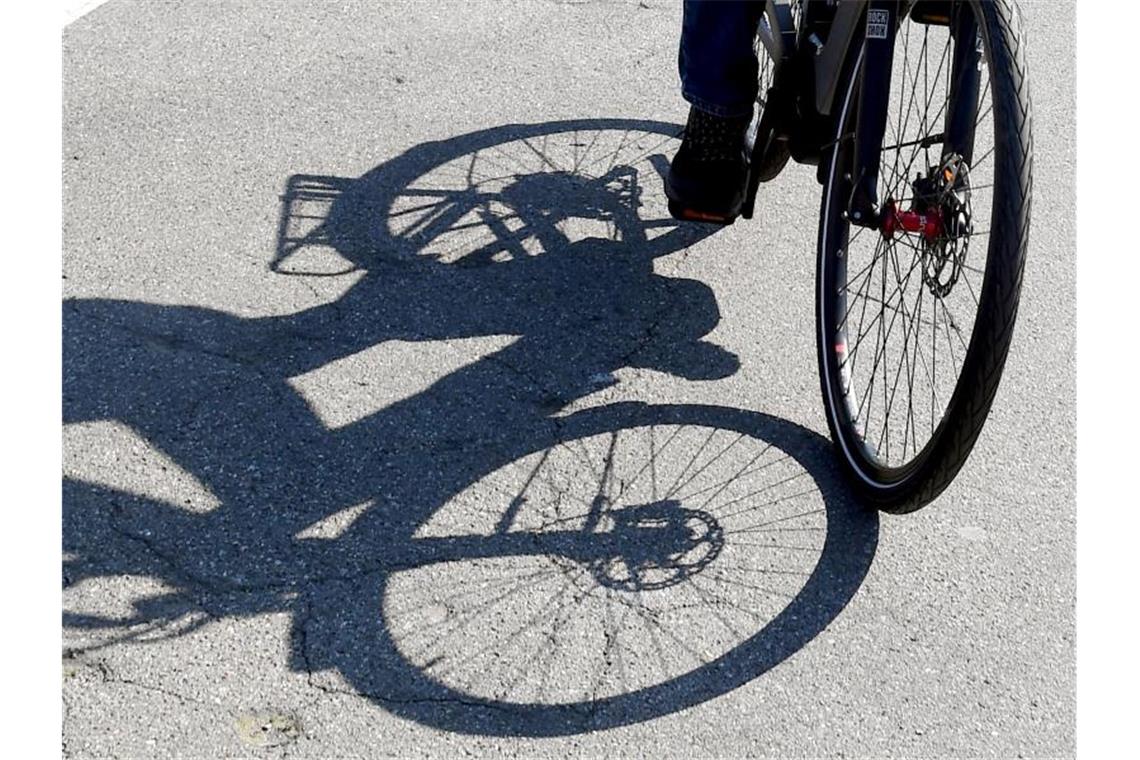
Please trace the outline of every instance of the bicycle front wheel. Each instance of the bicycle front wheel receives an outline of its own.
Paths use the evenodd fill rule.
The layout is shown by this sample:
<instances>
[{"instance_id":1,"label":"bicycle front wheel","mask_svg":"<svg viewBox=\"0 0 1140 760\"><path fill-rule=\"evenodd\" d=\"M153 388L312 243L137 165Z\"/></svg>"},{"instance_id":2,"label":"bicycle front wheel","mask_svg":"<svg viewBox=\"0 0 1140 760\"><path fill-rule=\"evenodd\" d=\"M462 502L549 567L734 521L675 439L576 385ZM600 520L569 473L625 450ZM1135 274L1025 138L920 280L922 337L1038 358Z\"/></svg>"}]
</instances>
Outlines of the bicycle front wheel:
<instances>
[{"instance_id":1,"label":"bicycle front wheel","mask_svg":"<svg viewBox=\"0 0 1140 760\"><path fill-rule=\"evenodd\" d=\"M847 474L863 498L886 512L916 511L942 493L964 465L988 415L1008 353L1017 310L1028 236L1031 188L1031 119L1024 53L1016 7L1011 2L976 0L949 4L950 18L924 17L918 9L901 21L896 37L888 115L877 184L882 214L877 228L851 226L845 217L852 194L853 136L861 73L861 50L855 49L848 80L840 91L836 138L828 158L818 244L817 283L817 341L822 393L831 434Z\"/></svg>"}]
</instances>

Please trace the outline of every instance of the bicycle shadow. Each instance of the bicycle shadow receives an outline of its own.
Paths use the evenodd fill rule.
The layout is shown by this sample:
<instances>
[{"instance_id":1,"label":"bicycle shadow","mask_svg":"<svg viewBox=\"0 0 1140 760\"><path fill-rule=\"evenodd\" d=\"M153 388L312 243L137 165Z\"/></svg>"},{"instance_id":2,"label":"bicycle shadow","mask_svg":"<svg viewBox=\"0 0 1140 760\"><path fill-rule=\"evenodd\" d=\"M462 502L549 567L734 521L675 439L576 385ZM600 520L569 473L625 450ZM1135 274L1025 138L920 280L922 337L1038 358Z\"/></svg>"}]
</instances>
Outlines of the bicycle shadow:
<instances>
[{"instance_id":1,"label":"bicycle shadow","mask_svg":"<svg viewBox=\"0 0 1140 760\"><path fill-rule=\"evenodd\" d=\"M294 614L294 668L421 723L464 733L564 735L645 720L709 700L752 680L797 651L837 616L861 584L875 552L878 518L849 500L822 437L776 417L724 407L632 404L572 408L631 366L709 382L735 373L740 360L704 338L720 321L715 297L704 283L658 273L654 263L715 231L669 220L656 176L679 128L658 122L596 119L501 127L415 147L357 179L295 174L286 184L273 269L285 274L358 278L339 300L290 315L249 319L203 308L96 299L64 302L64 423L75 430L112 424L141 438L206 488L212 505L172 504L83 477L82 453L64 460L63 523L66 589L125 575L154 577L173 589L136 599L125 619L64 610L65 628L102 634L107 645L186 633L219 618L288 610ZM382 360L392 346L426 342L462 353L456 342L494 338L493 345L409 395L391 389L410 367ZM774 525L807 539L800 545L757 543ZM338 417L355 393L363 393L363 411ZM567 664L585 659L590 671L577 679ZM340 519L332 534L315 529Z\"/></svg>"}]
</instances>

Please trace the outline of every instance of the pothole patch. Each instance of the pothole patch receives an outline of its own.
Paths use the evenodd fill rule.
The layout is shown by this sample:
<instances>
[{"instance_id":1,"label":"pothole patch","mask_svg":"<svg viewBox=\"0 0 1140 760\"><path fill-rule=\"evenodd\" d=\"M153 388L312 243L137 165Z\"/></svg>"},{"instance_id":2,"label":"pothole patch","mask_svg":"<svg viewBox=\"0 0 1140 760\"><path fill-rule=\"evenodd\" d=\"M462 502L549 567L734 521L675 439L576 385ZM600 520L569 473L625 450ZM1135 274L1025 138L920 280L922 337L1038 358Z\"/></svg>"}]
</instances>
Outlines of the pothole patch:
<instances>
[{"instance_id":1,"label":"pothole patch","mask_svg":"<svg viewBox=\"0 0 1140 760\"><path fill-rule=\"evenodd\" d=\"M281 746L295 741L301 734L300 722L294 716L272 712L257 712L238 715L234 723L234 728L240 740L244 745L255 748L261 748Z\"/></svg>"}]
</instances>

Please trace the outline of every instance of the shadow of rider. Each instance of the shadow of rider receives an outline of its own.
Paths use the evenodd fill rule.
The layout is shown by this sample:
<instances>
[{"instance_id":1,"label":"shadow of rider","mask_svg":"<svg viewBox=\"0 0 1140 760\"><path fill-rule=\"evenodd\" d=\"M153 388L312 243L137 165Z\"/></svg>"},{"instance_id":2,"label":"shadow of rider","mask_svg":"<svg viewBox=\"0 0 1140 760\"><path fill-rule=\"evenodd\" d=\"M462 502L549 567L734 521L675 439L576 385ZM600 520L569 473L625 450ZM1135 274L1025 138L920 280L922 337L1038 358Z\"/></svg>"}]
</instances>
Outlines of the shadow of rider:
<instances>
[{"instance_id":1,"label":"shadow of rider","mask_svg":"<svg viewBox=\"0 0 1140 760\"><path fill-rule=\"evenodd\" d=\"M380 540L389 554L440 501L466 485L467 467L427 466L422 455L407 459L400 451L443 449L483 440L509 441L506 450L524 450L533 438L550 430L549 416L609 382L620 367L648 368L700 381L725 377L740 366L735 356L702 339L720 321L714 295L706 284L656 273L653 261L708 233L648 239L640 216L641 181L635 168L619 164L597 179L561 172L518 174L502 190L498 199L515 216L515 234L496 234L490 246L465 256L460 265L444 265L428 256L392 257L393 243L383 212L393 191L382 168L343 185L324 222L341 255L359 264L366 273L336 301L284 316L245 318L206 308L104 299L71 299L64 303L64 422L115 420L129 427L199 480L223 506L207 514L119 498L115 520L130 533L146 534L154 549L176 555L183 570L193 577L237 584L296 583L356 555L355 541L374 557ZM335 430L327 430L290 380L388 341L438 341L494 335L518 336L506 347L439 379L421 392ZM297 531L337 511L369 500L377 505L335 549L295 539ZM73 583L88 575L142 571L128 554L96 561L97 552L78 551L66 571ZM84 532L95 530L73 506L93 494L87 485L70 483L65 501L65 545L89 548ZM580 220L609 223L613 234L572 239L567 233ZM521 234L538 240L538 254L518 254ZM377 534L367 527L376 519L387 527ZM383 387L384 377L360 379ZM423 159L423 146L408 152Z\"/></svg>"}]
</instances>

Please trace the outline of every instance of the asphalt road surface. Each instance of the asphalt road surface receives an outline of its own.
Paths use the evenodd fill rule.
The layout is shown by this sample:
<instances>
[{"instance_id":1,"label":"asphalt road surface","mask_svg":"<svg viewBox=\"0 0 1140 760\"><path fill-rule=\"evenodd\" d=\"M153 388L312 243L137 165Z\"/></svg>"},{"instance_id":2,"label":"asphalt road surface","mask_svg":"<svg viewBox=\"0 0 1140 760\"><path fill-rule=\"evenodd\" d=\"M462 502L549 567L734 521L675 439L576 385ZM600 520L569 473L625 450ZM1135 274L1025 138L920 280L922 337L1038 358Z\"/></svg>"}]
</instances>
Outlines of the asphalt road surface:
<instances>
[{"instance_id":1,"label":"asphalt road surface","mask_svg":"<svg viewBox=\"0 0 1140 760\"><path fill-rule=\"evenodd\" d=\"M675 81L679 2L151 3L111 0L68 26L64 34L64 202L63 745L67 756L293 757L463 755L1048 757L1074 754L1074 4L1024 2L1035 122L1034 226L1014 347L990 418L967 467L934 505L907 517L880 517L855 504L834 466L820 400L813 337L814 250L820 194L811 168L795 165L760 191L758 219L718 231L670 222L658 180L686 111Z\"/></svg>"}]
</instances>

